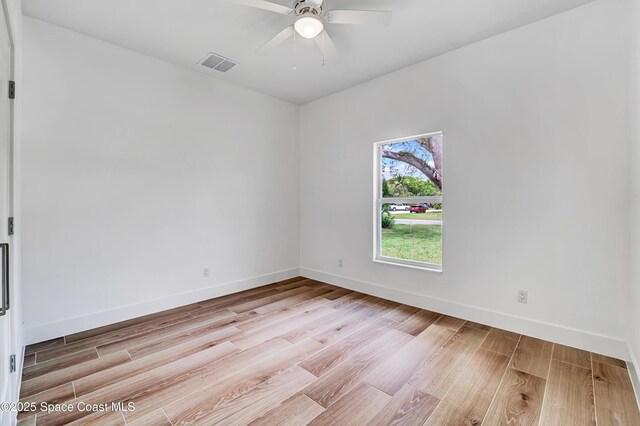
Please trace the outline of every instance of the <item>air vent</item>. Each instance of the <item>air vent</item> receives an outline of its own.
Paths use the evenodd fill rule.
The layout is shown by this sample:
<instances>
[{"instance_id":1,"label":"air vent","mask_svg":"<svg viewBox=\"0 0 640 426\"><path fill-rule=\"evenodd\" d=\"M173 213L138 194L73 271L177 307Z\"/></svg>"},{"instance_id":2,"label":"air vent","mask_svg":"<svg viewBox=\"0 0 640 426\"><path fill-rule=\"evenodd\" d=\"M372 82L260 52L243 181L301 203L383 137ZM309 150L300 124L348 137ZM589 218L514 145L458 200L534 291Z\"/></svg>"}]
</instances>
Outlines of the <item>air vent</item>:
<instances>
[{"instance_id":1,"label":"air vent","mask_svg":"<svg viewBox=\"0 0 640 426\"><path fill-rule=\"evenodd\" d=\"M210 53L199 62L204 67L225 73L237 65L237 63L230 60L214 53Z\"/></svg>"}]
</instances>

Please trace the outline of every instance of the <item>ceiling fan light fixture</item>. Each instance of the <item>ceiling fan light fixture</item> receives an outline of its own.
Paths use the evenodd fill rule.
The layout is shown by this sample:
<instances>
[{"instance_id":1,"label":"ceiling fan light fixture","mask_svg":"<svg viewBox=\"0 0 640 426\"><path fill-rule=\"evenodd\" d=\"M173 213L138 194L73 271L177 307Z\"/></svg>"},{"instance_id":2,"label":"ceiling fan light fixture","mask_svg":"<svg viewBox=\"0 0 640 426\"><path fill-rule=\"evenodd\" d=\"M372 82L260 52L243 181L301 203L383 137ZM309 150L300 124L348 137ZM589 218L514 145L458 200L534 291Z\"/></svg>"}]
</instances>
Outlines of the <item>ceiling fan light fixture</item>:
<instances>
[{"instance_id":1,"label":"ceiling fan light fixture","mask_svg":"<svg viewBox=\"0 0 640 426\"><path fill-rule=\"evenodd\" d=\"M306 39L312 39L319 35L324 29L324 25L322 21L314 15L310 14L306 14L299 17L295 22L294 27L297 33L302 37Z\"/></svg>"}]
</instances>

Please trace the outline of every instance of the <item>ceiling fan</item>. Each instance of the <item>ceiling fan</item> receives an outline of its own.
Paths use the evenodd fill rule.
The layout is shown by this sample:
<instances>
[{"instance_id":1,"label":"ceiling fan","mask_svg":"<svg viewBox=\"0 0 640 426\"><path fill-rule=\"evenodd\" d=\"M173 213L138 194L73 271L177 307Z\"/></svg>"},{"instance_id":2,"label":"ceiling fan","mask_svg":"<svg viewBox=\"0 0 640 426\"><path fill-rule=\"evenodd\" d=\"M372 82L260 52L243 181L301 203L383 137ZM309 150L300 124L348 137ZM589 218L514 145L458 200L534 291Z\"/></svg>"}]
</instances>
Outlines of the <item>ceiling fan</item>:
<instances>
[{"instance_id":1,"label":"ceiling fan","mask_svg":"<svg viewBox=\"0 0 640 426\"><path fill-rule=\"evenodd\" d=\"M368 10L324 10L323 5L323 0L296 0L292 7L285 6L266 0L230 0L236 3L285 15L295 17L294 24L284 29L260 48L256 52L264 53L291 38L295 33L306 39L314 39L326 57L337 57L337 50L325 28L325 24L387 25L391 23L392 13L388 11Z\"/></svg>"}]
</instances>

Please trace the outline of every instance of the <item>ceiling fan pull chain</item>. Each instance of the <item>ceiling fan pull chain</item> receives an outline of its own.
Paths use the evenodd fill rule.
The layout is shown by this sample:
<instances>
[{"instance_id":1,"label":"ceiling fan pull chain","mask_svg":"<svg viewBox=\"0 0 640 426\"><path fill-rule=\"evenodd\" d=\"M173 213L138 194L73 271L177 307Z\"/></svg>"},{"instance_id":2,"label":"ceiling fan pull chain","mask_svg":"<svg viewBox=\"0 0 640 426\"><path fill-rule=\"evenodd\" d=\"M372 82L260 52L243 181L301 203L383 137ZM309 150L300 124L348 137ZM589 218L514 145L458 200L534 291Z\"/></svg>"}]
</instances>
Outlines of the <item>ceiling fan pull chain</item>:
<instances>
[{"instance_id":1,"label":"ceiling fan pull chain","mask_svg":"<svg viewBox=\"0 0 640 426\"><path fill-rule=\"evenodd\" d=\"M296 35L294 32L293 37L293 71L297 71L296 58Z\"/></svg>"},{"instance_id":2,"label":"ceiling fan pull chain","mask_svg":"<svg viewBox=\"0 0 640 426\"><path fill-rule=\"evenodd\" d=\"M326 40L326 31L327 30L323 31L323 38L322 42L323 46L321 50L322 50L322 65L324 68L325 64L325 58Z\"/></svg>"}]
</instances>

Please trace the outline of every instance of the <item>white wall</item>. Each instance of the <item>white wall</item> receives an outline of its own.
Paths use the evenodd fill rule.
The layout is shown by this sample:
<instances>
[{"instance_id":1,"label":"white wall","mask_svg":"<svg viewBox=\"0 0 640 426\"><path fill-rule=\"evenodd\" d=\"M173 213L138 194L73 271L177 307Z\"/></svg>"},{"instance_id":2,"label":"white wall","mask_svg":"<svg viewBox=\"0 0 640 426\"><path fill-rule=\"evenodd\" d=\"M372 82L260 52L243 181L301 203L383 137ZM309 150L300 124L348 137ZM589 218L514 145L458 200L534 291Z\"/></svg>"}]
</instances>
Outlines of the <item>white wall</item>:
<instances>
[{"instance_id":1,"label":"white wall","mask_svg":"<svg viewBox=\"0 0 640 426\"><path fill-rule=\"evenodd\" d=\"M631 326L630 335L630 352L633 358L634 366L632 377L640 404L640 376L639 371L640 363L640 3L632 0L633 8L631 15L633 32L631 50L631 73L632 87L630 92L631 108L631 146L632 178L631 199L632 203L631 214L631 268L630 317L629 322Z\"/></svg>"},{"instance_id":2,"label":"white wall","mask_svg":"<svg viewBox=\"0 0 640 426\"><path fill-rule=\"evenodd\" d=\"M36 20L24 18L24 80L23 223L25 319L29 343L296 275L299 261L298 107L168 63L147 57ZM203 266L211 267L211 278L203 279Z\"/></svg>"},{"instance_id":3,"label":"white wall","mask_svg":"<svg viewBox=\"0 0 640 426\"><path fill-rule=\"evenodd\" d=\"M301 273L390 298L616 356L626 357L627 321L629 188L627 79L628 47L627 2L601 0L452 52L314 102L301 108ZM444 274L372 263L372 154L373 142L439 130L444 131L445 181ZM529 290L529 304L516 303L517 289ZM337 258L344 258L344 267L338 268Z\"/></svg>"}]
</instances>

